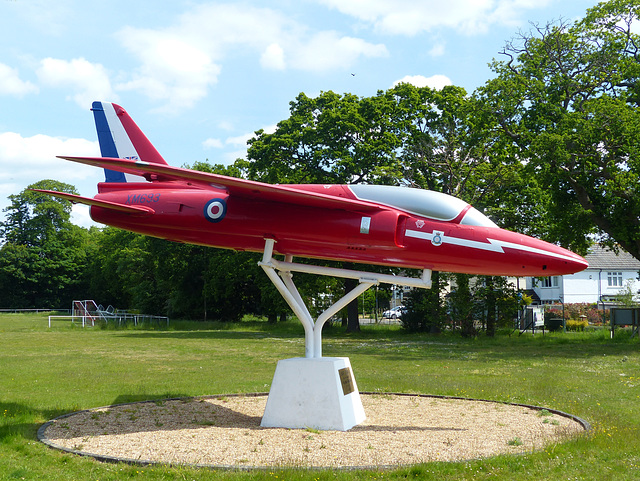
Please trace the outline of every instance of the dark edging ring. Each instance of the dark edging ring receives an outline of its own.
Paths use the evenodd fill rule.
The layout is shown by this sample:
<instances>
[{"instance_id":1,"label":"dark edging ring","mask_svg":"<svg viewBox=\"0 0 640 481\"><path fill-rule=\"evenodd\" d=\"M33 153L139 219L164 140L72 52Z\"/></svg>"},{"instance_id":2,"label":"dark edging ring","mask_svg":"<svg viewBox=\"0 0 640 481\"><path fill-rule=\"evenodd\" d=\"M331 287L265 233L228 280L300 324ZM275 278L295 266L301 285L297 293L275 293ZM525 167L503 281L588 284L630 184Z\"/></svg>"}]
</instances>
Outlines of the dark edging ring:
<instances>
[{"instance_id":1,"label":"dark edging ring","mask_svg":"<svg viewBox=\"0 0 640 481\"><path fill-rule=\"evenodd\" d=\"M159 461L143 460L97 454L65 447L50 441L45 434L47 428L57 421L82 413L88 413L97 410L131 405L172 401L182 401L194 399L215 399L225 397L261 397L268 396L268 393L225 394L171 398L121 403L67 413L50 420L43 424L37 431L37 439L50 448L85 457L90 457L102 462L115 463L123 463L138 466L188 466L198 468L244 471L257 470L272 470L278 468L271 466L221 465L190 463L170 463ZM526 408L536 411L545 411L571 420L581 425L585 432L591 431L590 423L579 417L559 410L521 403L504 402L485 399L475 399L456 396L436 395L408 393L390 393L361 391L360 394L374 396L391 396L425 398L481 402L507 405ZM390 465L369 465L336 467L328 466L313 466L301 468L308 470L390 470L406 468L411 464L392 464Z\"/></svg>"}]
</instances>

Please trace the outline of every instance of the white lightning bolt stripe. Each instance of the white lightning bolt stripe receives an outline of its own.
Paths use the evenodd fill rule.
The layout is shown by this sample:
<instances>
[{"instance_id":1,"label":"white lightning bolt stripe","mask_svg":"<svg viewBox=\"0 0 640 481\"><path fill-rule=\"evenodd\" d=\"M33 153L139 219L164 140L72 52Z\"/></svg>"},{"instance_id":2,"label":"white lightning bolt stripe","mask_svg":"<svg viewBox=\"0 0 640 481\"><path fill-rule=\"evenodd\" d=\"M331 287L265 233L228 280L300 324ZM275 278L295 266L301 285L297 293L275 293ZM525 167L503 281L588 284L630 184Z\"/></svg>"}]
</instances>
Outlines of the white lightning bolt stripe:
<instances>
[{"instance_id":1,"label":"white lightning bolt stripe","mask_svg":"<svg viewBox=\"0 0 640 481\"><path fill-rule=\"evenodd\" d=\"M576 262L574 257L538 248L510 242L487 238L488 243L444 235L440 234L442 240L442 244L448 244L462 246L490 252L504 253L504 247L535 254L539 254L569 261ZM407 229L405 233L408 237L427 240L431 241L435 237L433 233L411 230Z\"/></svg>"}]
</instances>

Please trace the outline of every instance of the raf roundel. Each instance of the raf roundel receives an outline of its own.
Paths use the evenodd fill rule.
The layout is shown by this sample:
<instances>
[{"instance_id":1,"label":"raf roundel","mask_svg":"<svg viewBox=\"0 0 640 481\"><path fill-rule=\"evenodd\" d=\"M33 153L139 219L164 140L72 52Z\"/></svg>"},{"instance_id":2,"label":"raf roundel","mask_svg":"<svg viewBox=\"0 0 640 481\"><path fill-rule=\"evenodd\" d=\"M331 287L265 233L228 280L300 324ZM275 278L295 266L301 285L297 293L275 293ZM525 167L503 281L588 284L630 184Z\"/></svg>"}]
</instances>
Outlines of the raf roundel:
<instances>
[{"instance_id":1,"label":"raf roundel","mask_svg":"<svg viewBox=\"0 0 640 481\"><path fill-rule=\"evenodd\" d=\"M209 201L205 204L204 209L204 215L207 220L214 223L220 222L226 215L227 207L225 200L217 198Z\"/></svg>"}]
</instances>

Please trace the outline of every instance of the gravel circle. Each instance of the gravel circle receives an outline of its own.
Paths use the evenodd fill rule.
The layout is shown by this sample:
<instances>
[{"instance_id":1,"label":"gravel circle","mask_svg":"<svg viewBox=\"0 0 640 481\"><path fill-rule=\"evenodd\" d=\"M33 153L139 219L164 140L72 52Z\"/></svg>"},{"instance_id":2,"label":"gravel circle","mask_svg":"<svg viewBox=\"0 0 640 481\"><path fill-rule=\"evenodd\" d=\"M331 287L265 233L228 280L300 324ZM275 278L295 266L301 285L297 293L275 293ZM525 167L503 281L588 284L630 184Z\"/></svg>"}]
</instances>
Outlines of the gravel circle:
<instances>
[{"instance_id":1,"label":"gravel circle","mask_svg":"<svg viewBox=\"0 0 640 481\"><path fill-rule=\"evenodd\" d=\"M121 461L140 464L178 464L239 469L295 467L345 469L365 468L382 469L433 461L454 461L490 457L505 453L526 453L572 438L590 429L588 423L576 417L554 410L488 401L423 395L360 393L367 420L347 431L322 431L307 429L263 428L260 423L267 399L267 394L215 396L140 402L103 407L67 414L44 424L38 431L38 439L53 448L108 461Z\"/></svg>"}]
</instances>

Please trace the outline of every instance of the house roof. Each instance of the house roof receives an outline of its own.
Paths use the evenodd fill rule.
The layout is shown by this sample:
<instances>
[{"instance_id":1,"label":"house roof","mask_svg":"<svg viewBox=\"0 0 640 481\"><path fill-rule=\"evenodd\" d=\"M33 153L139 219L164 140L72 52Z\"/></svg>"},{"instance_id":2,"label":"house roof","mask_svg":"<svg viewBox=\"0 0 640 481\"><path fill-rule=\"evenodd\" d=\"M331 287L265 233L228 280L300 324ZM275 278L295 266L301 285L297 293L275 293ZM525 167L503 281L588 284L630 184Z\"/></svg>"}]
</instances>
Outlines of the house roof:
<instances>
[{"instance_id":1,"label":"house roof","mask_svg":"<svg viewBox=\"0 0 640 481\"><path fill-rule=\"evenodd\" d=\"M640 261L625 251L620 250L618 254L607 248L604 248L598 245L595 245L590 248L588 253L585 258L589 264L588 269L605 270L640 270Z\"/></svg>"}]
</instances>

